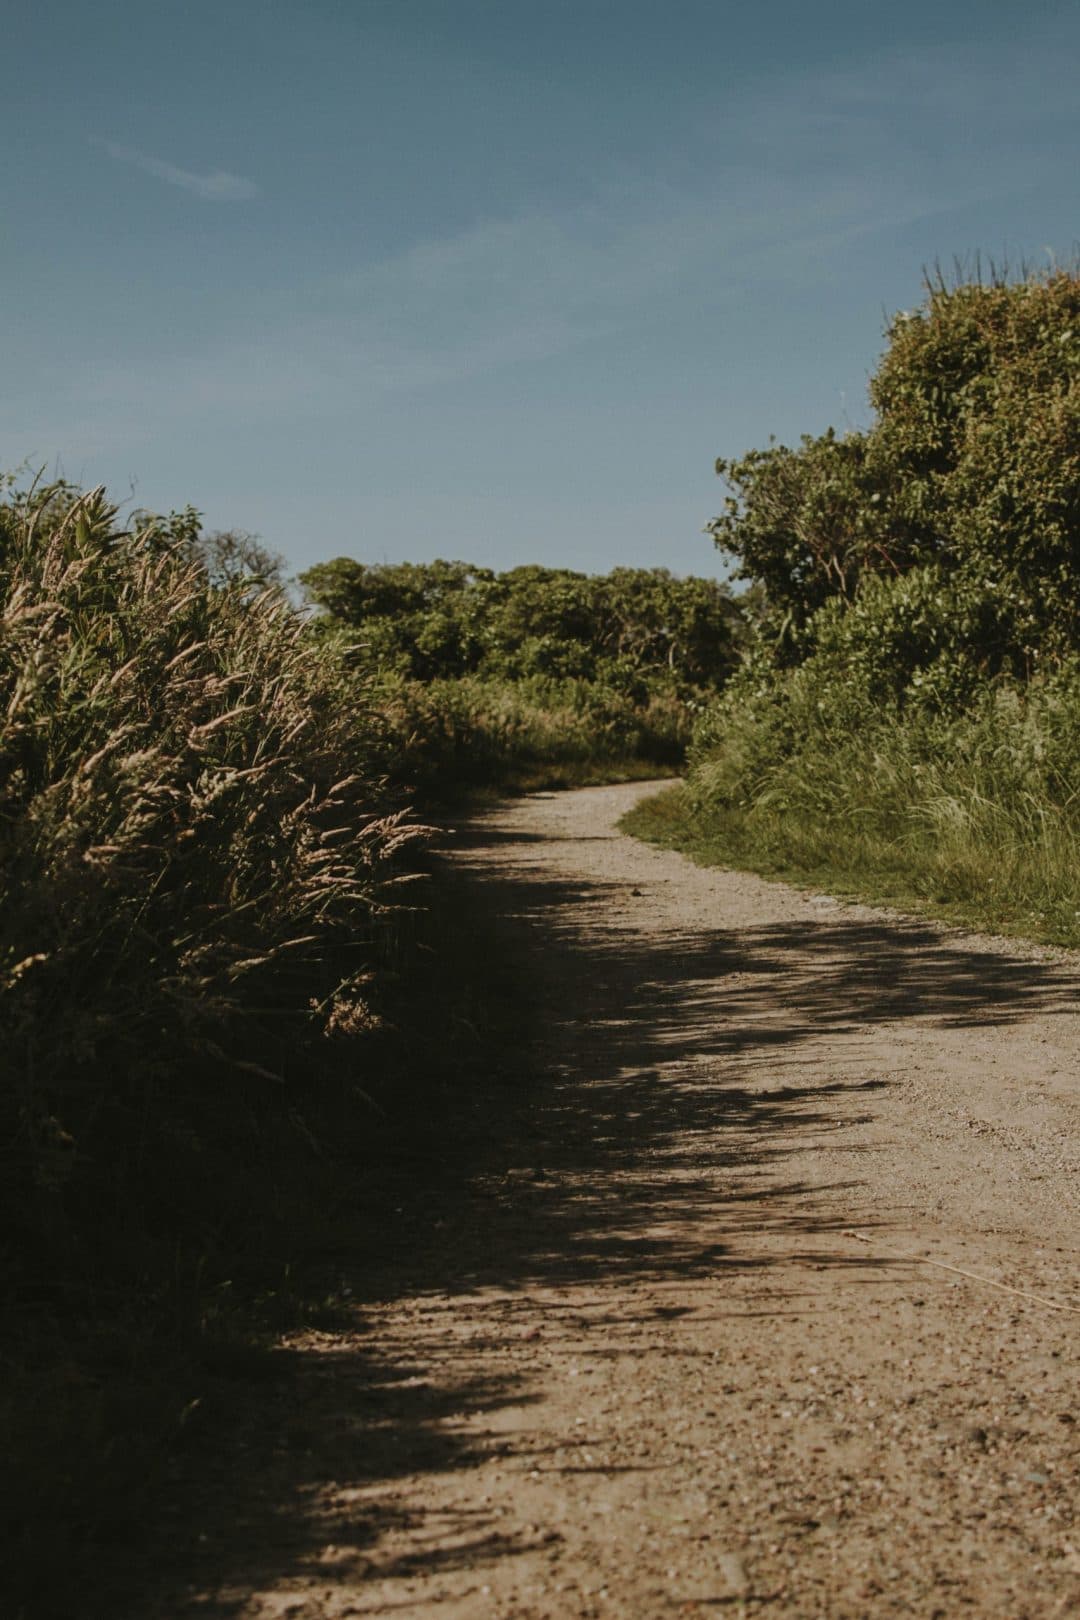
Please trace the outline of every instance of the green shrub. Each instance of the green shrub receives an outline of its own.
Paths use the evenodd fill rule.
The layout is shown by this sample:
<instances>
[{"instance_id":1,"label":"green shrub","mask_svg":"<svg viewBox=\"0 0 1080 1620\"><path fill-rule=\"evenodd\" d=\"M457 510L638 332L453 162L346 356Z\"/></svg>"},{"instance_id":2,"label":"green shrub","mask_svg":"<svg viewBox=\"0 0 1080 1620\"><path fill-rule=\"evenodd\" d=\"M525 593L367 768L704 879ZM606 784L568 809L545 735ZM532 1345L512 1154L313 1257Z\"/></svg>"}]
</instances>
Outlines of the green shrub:
<instances>
[{"instance_id":1,"label":"green shrub","mask_svg":"<svg viewBox=\"0 0 1080 1620\"><path fill-rule=\"evenodd\" d=\"M719 545L740 561L742 575L765 585L775 626L802 656L813 644L812 617L831 597L850 602L867 576L894 577L917 568L935 568L965 596L984 600L968 646L992 662L1008 656L1023 672L1076 646L1080 623L1075 586L1080 557L1080 275L1058 271L1016 283L930 285L922 308L898 315L888 327L888 346L869 388L876 418L867 433L805 437L798 451L778 445L717 466L733 491L711 529Z\"/></svg>"},{"instance_id":2,"label":"green shrub","mask_svg":"<svg viewBox=\"0 0 1080 1620\"><path fill-rule=\"evenodd\" d=\"M673 692L651 694L636 683L536 676L515 680L470 676L428 682L385 676L375 683L383 735L383 767L391 779L407 783L426 800L450 797L463 788L527 787L580 784L674 769L681 763L691 731L694 710Z\"/></svg>"},{"instance_id":3,"label":"green shrub","mask_svg":"<svg viewBox=\"0 0 1080 1620\"><path fill-rule=\"evenodd\" d=\"M1080 762L1080 608L1080 277L1056 272L1016 284L930 286L922 309L897 316L870 392L877 417L866 434L805 438L797 451L778 446L720 465L733 491L712 530L764 597L757 644L743 669L706 711L695 732L683 814L719 853L771 869L808 872L937 904L970 904L984 921L1002 921L1061 939L1077 938Z\"/></svg>"},{"instance_id":4,"label":"green shrub","mask_svg":"<svg viewBox=\"0 0 1080 1620\"><path fill-rule=\"evenodd\" d=\"M386 773L426 795L444 796L462 788L539 786L589 782L676 768L682 763L693 715L706 694L717 691L734 665L745 627L728 589L714 580L677 579L666 570L616 569L604 577L530 565L499 574L464 563L369 565L341 558L309 570L301 580L320 613L309 631L316 644L333 644L360 674L375 677L384 727Z\"/></svg>"},{"instance_id":5,"label":"green shrub","mask_svg":"<svg viewBox=\"0 0 1080 1620\"><path fill-rule=\"evenodd\" d=\"M727 587L712 579L678 579L664 569L616 569L601 577L529 564L499 574L467 563L438 561L427 564L367 564L340 557L306 571L300 579L309 597L327 616L314 627L348 627L366 664L426 681L475 674L488 678L518 680L534 676L600 679L611 666L631 666L640 678L662 676L668 684L719 685L733 664L741 619Z\"/></svg>"},{"instance_id":6,"label":"green shrub","mask_svg":"<svg viewBox=\"0 0 1080 1620\"><path fill-rule=\"evenodd\" d=\"M1080 670L1074 664L1026 684L1002 678L961 709L868 707L843 730L825 720L815 725L796 698L786 710L773 687L771 711L762 698L725 722L719 738L700 737L681 812L681 830L720 860L804 876L842 889L959 911L970 920L1074 944L1080 939ZM776 722L777 711L784 713L783 734Z\"/></svg>"}]
</instances>

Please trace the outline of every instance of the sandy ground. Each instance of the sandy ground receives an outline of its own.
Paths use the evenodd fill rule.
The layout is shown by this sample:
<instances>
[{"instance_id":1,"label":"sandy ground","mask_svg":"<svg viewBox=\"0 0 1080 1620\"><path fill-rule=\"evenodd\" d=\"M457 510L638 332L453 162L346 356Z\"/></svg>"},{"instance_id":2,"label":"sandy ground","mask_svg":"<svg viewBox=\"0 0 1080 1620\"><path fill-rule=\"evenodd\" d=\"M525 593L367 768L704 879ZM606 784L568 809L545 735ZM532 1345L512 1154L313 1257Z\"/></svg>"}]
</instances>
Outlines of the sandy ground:
<instances>
[{"instance_id":1,"label":"sandy ground","mask_svg":"<svg viewBox=\"0 0 1080 1620\"><path fill-rule=\"evenodd\" d=\"M1080 1328L1080 963L1059 953L959 933L688 862L619 836L615 821L649 787L638 784L532 797L477 817L452 857L482 885L532 993L544 1035L507 1163L474 1177L463 1200L407 1214L380 1288L369 1288L354 1325L294 1341L303 1376L259 1396L213 1490L250 1460L225 1517L209 1502L183 1586L154 1613L313 1620L396 1615L467 1620L679 1615L1028 1617L1080 1614L1077 1345Z\"/></svg>"}]
</instances>

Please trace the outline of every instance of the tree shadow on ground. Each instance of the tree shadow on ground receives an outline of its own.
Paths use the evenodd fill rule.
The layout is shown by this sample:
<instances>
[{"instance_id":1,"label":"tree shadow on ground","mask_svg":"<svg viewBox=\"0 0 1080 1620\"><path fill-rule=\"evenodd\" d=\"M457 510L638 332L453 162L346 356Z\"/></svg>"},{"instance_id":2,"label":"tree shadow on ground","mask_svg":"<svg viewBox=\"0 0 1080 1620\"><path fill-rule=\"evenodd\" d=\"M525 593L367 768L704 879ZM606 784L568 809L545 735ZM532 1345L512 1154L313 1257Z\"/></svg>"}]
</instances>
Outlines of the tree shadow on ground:
<instances>
[{"instance_id":1,"label":"tree shadow on ground","mask_svg":"<svg viewBox=\"0 0 1080 1620\"><path fill-rule=\"evenodd\" d=\"M842 1268L858 1284L888 1265L837 1241L849 1181L809 1184L785 1168L811 1143L820 1156L834 1133L873 1124L875 1096L891 1082L861 1056L859 1033L915 1020L967 1031L1073 1005L1077 978L1070 966L973 948L921 923L856 921L839 915L739 930L653 932L637 924L650 899L623 883L571 881L535 862L540 836L508 837L485 831L457 859L469 872L466 927L478 973L488 973L501 1003L499 1038L477 1065L474 1090L434 1100L429 1115L387 1135L383 1170L357 1197L379 1211L378 1245L361 1260L347 1249L331 1258L356 1303L350 1329L310 1335L277 1358L271 1384L221 1387L201 1438L181 1469L161 1597L138 1614L238 1616L251 1591L289 1588L296 1617L321 1614L319 1595L341 1583L482 1568L531 1547L533 1531L504 1535L487 1509L464 1504L426 1519L399 1482L419 1473L468 1471L500 1444L497 1413L532 1400L537 1300L551 1329L548 1355L592 1333L589 1355L632 1355L644 1318L678 1314L656 1288L718 1278L717 1320L740 1306L722 1279L767 1269L775 1277L755 1311L797 1314L805 1268ZM387 1328L379 1307L408 1299L413 1315ZM504 1351L495 1374L482 1354L490 1343Z\"/></svg>"}]
</instances>

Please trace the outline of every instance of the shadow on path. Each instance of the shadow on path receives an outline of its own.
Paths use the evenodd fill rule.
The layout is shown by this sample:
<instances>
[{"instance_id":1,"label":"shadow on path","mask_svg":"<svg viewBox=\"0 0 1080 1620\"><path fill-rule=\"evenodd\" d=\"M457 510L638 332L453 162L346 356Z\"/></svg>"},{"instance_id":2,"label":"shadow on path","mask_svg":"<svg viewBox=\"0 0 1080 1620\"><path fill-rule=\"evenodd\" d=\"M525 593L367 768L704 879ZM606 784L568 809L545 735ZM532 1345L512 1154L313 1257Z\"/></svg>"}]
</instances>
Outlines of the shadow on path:
<instances>
[{"instance_id":1,"label":"shadow on path","mask_svg":"<svg viewBox=\"0 0 1080 1620\"><path fill-rule=\"evenodd\" d=\"M295 1616L322 1615L320 1593L368 1578L469 1568L524 1550L530 1535L503 1536L476 1496L427 1519L400 1482L421 1472L467 1471L499 1444L497 1413L534 1399L537 1322L543 1322L548 1357L594 1333L589 1355L632 1354L642 1321L680 1314L657 1287L769 1268L776 1282L752 1301L763 1313L800 1311L800 1266L846 1269L853 1282L873 1281L875 1260L838 1251L851 1183L806 1184L797 1157L811 1142L819 1155L833 1133L873 1121L874 1099L888 1078L860 1067L858 1032L910 1020L968 1030L1070 1006L1077 982L1070 966L964 948L926 925L830 919L691 934L650 930L647 898L626 883L569 881L536 863L542 837L482 830L457 859L467 870L468 931L480 971L511 987L495 1059L478 1060L475 1091L452 1100L452 1123L418 1131L379 1186L383 1215L377 1258L338 1257L356 1306L347 1331L329 1332L277 1357L274 1382L221 1391L228 1424L194 1452L199 1481L180 1490L168 1566L167 1597L138 1613L240 1615L250 1592L295 1588ZM838 1033L848 1037L837 1057L824 1043ZM745 1306L720 1298L716 1318ZM408 1554L387 1551L408 1530ZM394 1299L408 1310L379 1314Z\"/></svg>"}]
</instances>

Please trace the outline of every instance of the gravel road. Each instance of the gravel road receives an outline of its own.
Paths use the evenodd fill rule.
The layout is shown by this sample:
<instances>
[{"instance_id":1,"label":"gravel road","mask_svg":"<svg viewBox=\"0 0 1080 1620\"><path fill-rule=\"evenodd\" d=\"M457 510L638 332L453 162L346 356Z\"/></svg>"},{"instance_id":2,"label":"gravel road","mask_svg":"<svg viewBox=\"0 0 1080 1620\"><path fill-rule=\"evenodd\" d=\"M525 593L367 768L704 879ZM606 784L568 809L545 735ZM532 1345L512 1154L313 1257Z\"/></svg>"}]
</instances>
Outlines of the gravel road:
<instances>
[{"instance_id":1,"label":"gravel road","mask_svg":"<svg viewBox=\"0 0 1080 1620\"><path fill-rule=\"evenodd\" d=\"M266 1491L289 1498L269 1538L262 1504L238 1502L234 1521L206 1532L217 1554L214 1590L197 1581L168 1612L311 1620L400 1615L475 1620L682 1615L1032 1617L1080 1614L1078 1331L1080 1327L1080 962L1072 956L949 930L687 861L620 836L615 822L651 786L638 784L531 797L475 816L453 855L498 912L508 959L528 974L542 1037L508 1163L475 1176L461 1205L418 1215L404 1239L396 1283L362 1308L357 1326L295 1340L308 1368L302 1389L278 1396Z\"/></svg>"}]
</instances>

